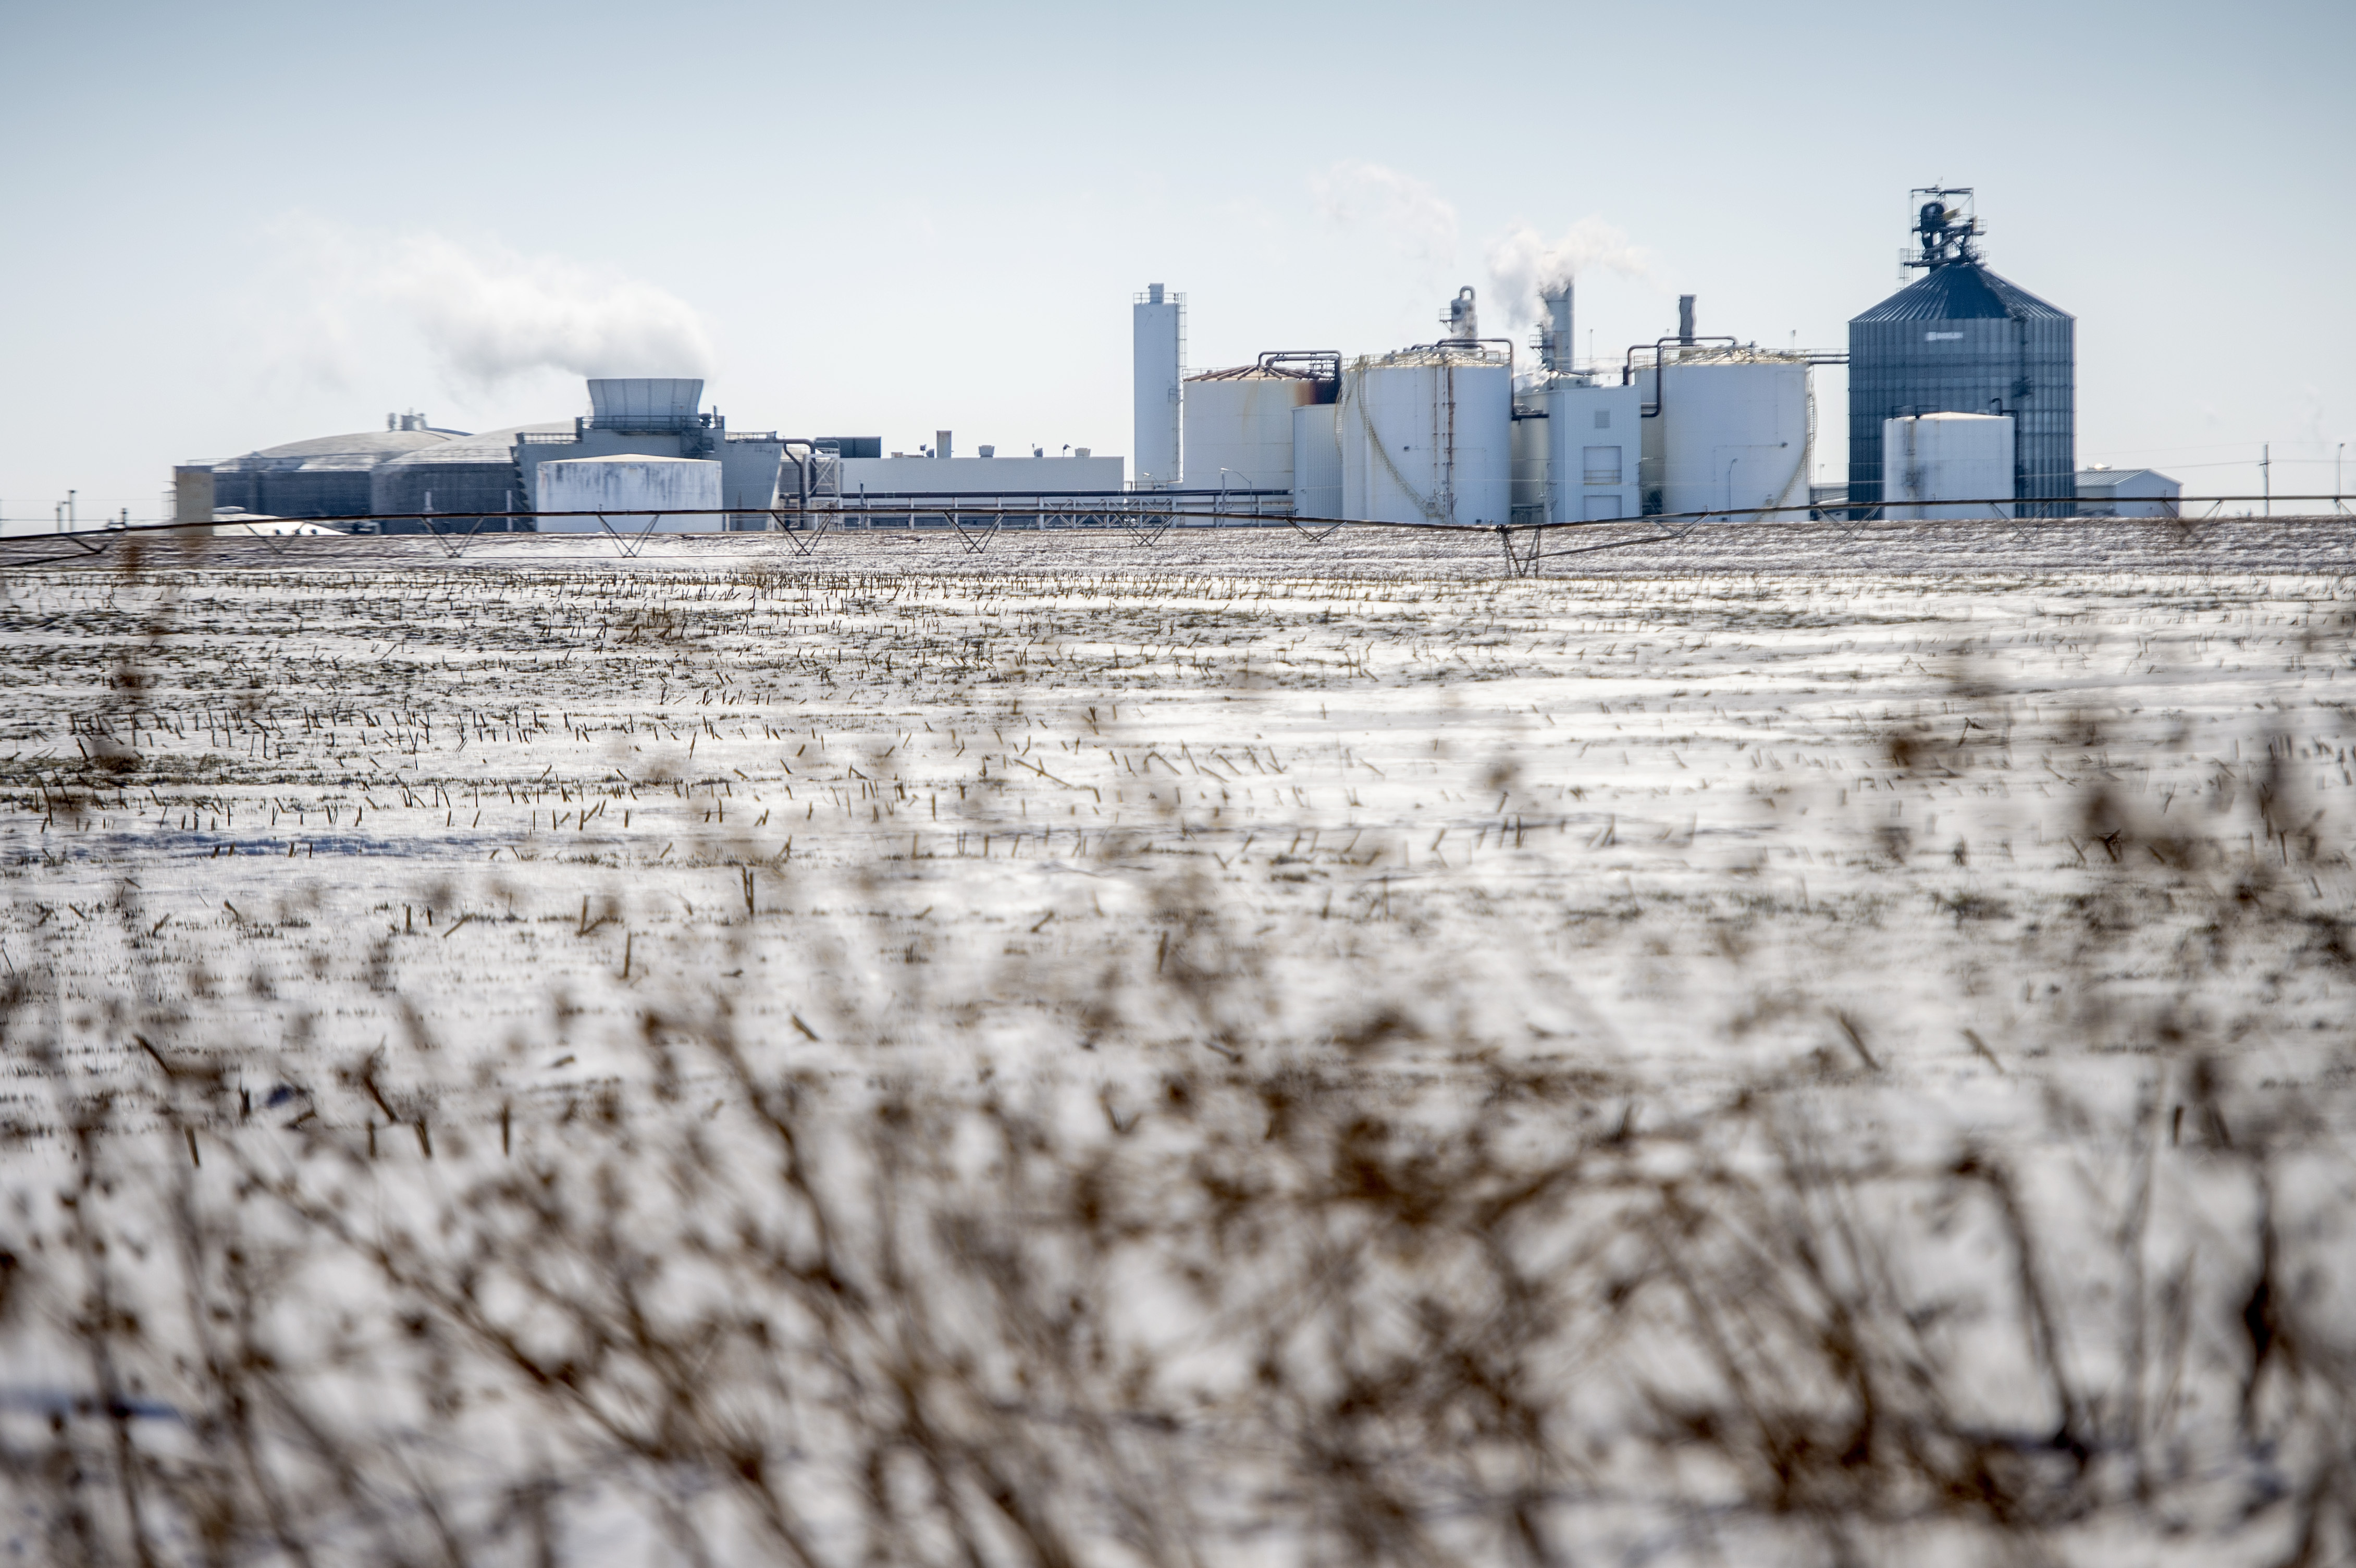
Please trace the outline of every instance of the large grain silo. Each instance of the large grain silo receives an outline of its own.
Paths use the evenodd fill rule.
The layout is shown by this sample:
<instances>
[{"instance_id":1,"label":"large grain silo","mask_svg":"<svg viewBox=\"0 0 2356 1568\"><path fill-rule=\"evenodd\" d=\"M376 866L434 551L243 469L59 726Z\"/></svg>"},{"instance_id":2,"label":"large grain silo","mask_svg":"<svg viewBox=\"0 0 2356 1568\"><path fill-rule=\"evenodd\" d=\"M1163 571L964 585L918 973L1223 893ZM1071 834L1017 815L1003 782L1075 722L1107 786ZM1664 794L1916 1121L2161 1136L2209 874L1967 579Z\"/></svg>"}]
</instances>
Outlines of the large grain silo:
<instances>
[{"instance_id":1,"label":"large grain silo","mask_svg":"<svg viewBox=\"0 0 2356 1568\"><path fill-rule=\"evenodd\" d=\"M2013 495L2024 516L2067 515L2074 494L2074 317L1987 269L1976 253L1978 228L1967 189L1933 188L1915 191L1920 249L1906 260L1926 274L1849 323L1849 471L1847 500L1858 508L1884 502L1883 425L1890 419L1940 413L2010 416L2016 432Z\"/></svg>"}]
</instances>

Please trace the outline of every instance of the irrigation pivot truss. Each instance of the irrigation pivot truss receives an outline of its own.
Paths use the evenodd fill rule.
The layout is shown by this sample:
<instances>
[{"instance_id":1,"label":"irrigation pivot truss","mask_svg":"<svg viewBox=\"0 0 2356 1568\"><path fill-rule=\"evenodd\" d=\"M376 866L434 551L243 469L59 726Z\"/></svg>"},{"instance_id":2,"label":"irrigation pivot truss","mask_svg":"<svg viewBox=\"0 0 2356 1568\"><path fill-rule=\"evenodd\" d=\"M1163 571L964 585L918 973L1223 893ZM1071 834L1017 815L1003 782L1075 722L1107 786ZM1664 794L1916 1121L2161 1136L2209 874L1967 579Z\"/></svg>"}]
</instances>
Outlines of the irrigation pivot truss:
<instances>
[{"instance_id":1,"label":"irrigation pivot truss","mask_svg":"<svg viewBox=\"0 0 2356 1568\"><path fill-rule=\"evenodd\" d=\"M1945 510L1939 519L1889 520L1880 506L1850 508L1834 500L1772 508L1748 507L1601 520L1471 524L1307 516L1273 509L1241 511L1224 500L1142 490L1116 495L1050 496L985 504L937 497L813 498L808 503L754 510L744 508L584 511L506 511L461 520L439 513L386 514L369 522L419 522L449 558L456 558L484 536L511 546L527 539L605 537L625 559L637 559L655 537L775 537L806 556L833 532L945 532L969 554L981 554L1002 532L1119 530L1140 548L1151 548L1177 529L1289 529L1312 545L1360 531L1496 537L1511 576L1539 575L1547 560L1685 540L1697 530L1769 529L1817 521L1852 536L1874 529L1934 527L1942 522L2005 523L2021 537L2083 522L2146 522L2187 531L2210 523L2260 521L2252 513L2225 513L2228 505L2264 503L2272 521L2349 519L2356 522L2355 494L2229 495L2177 502L2166 516L2121 517L2100 513L2067 518L2022 518L2007 515L2012 497L1914 503ZM230 542L256 539L279 557L294 557L328 541L348 544L355 536L337 532L274 535L228 521L123 524L71 532L0 537L0 570L105 558L120 540L146 537ZM666 521L709 517L710 530L665 528ZM1567 542L1633 526L1649 531L1633 536ZM747 531L731 524L748 516L764 516L768 527ZM541 527L552 520L574 525L557 531Z\"/></svg>"}]
</instances>

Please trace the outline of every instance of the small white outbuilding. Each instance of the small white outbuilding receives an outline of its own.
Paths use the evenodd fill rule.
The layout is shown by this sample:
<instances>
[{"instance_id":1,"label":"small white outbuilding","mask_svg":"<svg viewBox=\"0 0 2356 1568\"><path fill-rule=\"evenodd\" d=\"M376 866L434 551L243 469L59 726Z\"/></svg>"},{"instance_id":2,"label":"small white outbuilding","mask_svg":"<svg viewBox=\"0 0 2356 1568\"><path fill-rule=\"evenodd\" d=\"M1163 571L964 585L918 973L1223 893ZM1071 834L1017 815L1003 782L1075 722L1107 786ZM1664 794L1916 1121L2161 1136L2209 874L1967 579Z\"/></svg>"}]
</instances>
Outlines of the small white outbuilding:
<instances>
[{"instance_id":1,"label":"small white outbuilding","mask_svg":"<svg viewBox=\"0 0 2356 1568\"><path fill-rule=\"evenodd\" d=\"M2016 516L2015 423L2009 415L1938 413L1887 419L1883 424L1884 516L1892 521Z\"/></svg>"},{"instance_id":2,"label":"small white outbuilding","mask_svg":"<svg viewBox=\"0 0 2356 1568\"><path fill-rule=\"evenodd\" d=\"M2077 512L2081 517L2157 518L2180 515L2181 483L2169 476L2147 468L2118 469L2097 464L2078 471L2076 478Z\"/></svg>"},{"instance_id":3,"label":"small white outbuilding","mask_svg":"<svg viewBox=\"0 0 2356 1568\"><path fill-rule=\"evenodd\" d=\"M609 527L616 533L723 532L723 466L719 461L632 454L616 455L544 461L537 468L538 532L599 532ZM558 517L554 513L593 514Z\"/></svg>"}]
</instances>

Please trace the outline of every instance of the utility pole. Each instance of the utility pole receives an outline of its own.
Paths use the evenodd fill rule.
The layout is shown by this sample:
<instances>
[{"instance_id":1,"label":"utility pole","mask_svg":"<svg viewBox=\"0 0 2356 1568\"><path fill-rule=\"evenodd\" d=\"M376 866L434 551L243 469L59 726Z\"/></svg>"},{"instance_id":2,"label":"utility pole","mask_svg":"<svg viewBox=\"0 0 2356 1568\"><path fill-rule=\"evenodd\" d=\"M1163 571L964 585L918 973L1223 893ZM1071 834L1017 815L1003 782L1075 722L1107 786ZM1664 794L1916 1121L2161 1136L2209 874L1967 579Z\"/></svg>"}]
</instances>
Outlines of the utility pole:
<instances>
[{"instance_id":1,"label":"utility pole","mask_svg":"<svg viewBox=\"0 0 2356 1568\"><path fill-rule=\"evenodd\" d=\"M2270 444L2264 444L2262 447L2262 487L2265 499L2265 516L2271 518Z\"/></svg>"}]
</instances>

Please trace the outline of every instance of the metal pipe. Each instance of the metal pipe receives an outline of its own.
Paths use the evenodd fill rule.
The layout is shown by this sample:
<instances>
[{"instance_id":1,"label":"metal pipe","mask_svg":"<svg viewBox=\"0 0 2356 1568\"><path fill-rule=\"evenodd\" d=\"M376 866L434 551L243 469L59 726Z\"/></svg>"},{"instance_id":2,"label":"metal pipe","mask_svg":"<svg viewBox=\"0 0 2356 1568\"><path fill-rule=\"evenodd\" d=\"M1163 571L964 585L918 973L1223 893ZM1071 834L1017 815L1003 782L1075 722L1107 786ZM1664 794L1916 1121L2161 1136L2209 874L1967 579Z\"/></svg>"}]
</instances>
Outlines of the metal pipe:
<instances>
[{"instance_id":1,"label":"metal pipe","mask_svg":"<svg viewBox=\"0 0 2356 1568\"><path fill-rule=\"evenodd\" d=\"M810 467L817 460L819 450L815 439L787 437L780 440L781 454L793 461L797 475L797 514L807 514L809 496ZM803 448L809 455L807 458L793 456L791 449L798 446Z\"/></svg>"},{"instance_id":2,"label":"metal pipe","mask_svg":"<svg viewBox=\"0 0 2356 1568\"><path fill-rule=\"evenodd\" d=\"M1412 352L1426 349L1481 349L1489 345L1502 345L1511 368L1515 359L1515 347L1513 339L1505 338L1443 338L1428 345L1412 345L1408 351Z\"/></svg>"},{"instance_id":3,"label":"metal pipe","mask_svg":"<svg viewBox=\"0 0 2356 1568\"><path fill-rule=\"evenodd\" d=\"M1332 365L1330 379L1339 381L1344 356L1339 350L1269 350L1261 352L1257 358L1255 368L1268 370L1287 362L1307 362Z\"/></svg>"},{"instance_id":4,"label":"metal pipe","mask_svg":"<svg viewBox=\"0 0 2356 1568\"><path fill-rule=\"evenodd\" d=\"M1650 344L1631 345L1623 360L1622 386L1633 382L1633 354L1648 348L1655 355L1654 367L1656 372L1655 400L1650 404L1640 404L1640 417L1658 417L1665 394L1665 378L1660 374L1663 363L1661 353L1663 348L1673 343L1682 347L1692 347L1700 343L1721 342L1736 347L1739 340L1730 336L1713 336L1701 338L1662 338Z\"/></svg>"},{"instance_id":5,"label":"metal pipe","mask_svg":"<svg viewBox=\"0 0 2356 1568\"><path fill-rule=\"evenodd\" d=\"M1679 320L1678 339L1681 345L1690 345L1695 342L1696 295L1680 295L1678 301Z\"/></svg>"}]
</instances>

